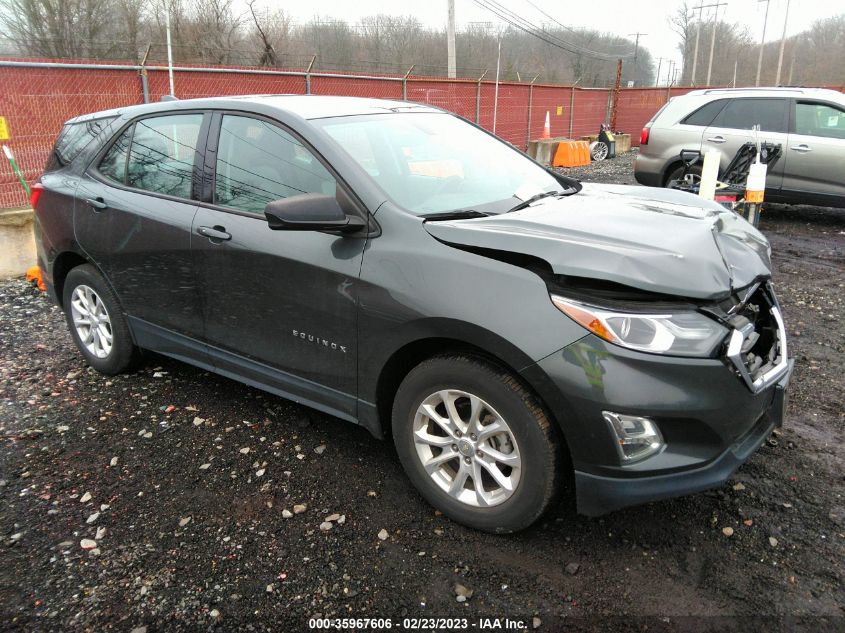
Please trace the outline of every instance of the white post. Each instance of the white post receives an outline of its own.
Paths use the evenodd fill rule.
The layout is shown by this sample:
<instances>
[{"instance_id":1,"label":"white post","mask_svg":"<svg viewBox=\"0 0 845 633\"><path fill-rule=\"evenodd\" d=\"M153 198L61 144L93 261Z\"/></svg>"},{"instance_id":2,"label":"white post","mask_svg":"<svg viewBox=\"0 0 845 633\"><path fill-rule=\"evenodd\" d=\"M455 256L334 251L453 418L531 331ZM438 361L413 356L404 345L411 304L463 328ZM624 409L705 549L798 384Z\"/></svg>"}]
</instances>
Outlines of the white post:
<instances>
[{"instance_id":1,"label":"white post","mask_svg":"<svg viewBox=\"0 0 845 633\"><path fill-rule=\"evenodd\" d=\"M494 99L493 128L493 134L496 135L497 113L499 85L500 60L501 54L501 32L498 39L498 49L497 58L496 77Z\"/></svg>"},{"instance_id":2,"label":"white post","mask_svg":"<svg viewBox=\"0 0 845 633\"><path fill-rule=\"evenodd\" d=\"M769 0L758 0L758 2L766 2L766 8L764 18L763 30L758 58L755 86L759 88L762 61L764 48L766 30L769 5Z\"/></svg>"},{"instance_id":3,"label":"white post","mask_svg":"<svg viewBox=\"0 0 845 633\"><path fill-rule=\"evenodd\" d=\"M165 7L166 29L166 36L168 60L170 95L175 97L172 53L170 21L169 14L169 7Z\"/></svg>"},{"instance_id":4,"label":"white post","mask_svg":"<svg viewBox=\"0 0 845 633\"><path fill-rule=\"evenodd\" d=\"M788 18L789 16L790 0L787 0L786 11L782 36L779 53L775 85L780 85L780 79L783 59Z\"/></svg>"},{"instance_id":5,"label":"white post","mask_svg":"<svg viewBox=\"0 0 845 633\"><path fill-rule=\"evenodd\" d=\"M455 0L448 0L447 42L447 59L448 63L447 74L448 78L452 79L456 78L456 59L455 36Z\"/></svg>"}]
</instances>

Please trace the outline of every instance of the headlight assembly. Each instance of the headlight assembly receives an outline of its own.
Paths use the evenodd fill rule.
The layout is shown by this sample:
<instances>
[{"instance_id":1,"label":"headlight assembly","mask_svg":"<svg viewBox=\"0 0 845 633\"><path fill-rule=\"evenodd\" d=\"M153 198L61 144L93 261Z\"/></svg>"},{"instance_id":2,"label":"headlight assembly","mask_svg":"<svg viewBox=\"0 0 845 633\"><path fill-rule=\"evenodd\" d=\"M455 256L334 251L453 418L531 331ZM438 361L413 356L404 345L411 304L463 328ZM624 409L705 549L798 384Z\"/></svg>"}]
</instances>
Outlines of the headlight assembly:
<instances>
[{"instance_id":1,"label":"headlight assembly","mask_svg":"<svg viewBox=\"0 0 845 633\"><path fill-rule=\"evenodd\" d=\"M635 350L652 353L680 356L710 357L729 331L711 318L691 310L664 310L652 312L626 312L597 307L552 295L551 300L562 312L591 332L608 342Z\"/></svg>"}]
</instances>

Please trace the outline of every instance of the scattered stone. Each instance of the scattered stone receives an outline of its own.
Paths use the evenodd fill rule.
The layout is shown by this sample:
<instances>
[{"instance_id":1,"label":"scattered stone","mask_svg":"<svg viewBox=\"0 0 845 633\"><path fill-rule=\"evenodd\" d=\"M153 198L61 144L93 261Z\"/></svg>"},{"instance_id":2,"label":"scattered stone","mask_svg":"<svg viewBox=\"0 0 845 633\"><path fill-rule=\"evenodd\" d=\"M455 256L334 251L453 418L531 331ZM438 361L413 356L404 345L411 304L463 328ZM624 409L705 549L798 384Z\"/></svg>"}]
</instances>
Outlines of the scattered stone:
<instances>
[{"instance_id":1,"label":"scattered stone","mask_svg":"<svg viewBox=\"0 0 845 633\"><path fill-rule=\"evenodd\" d=\"M381 529L378 533L378 539L382 541L386 541L388 537L388 533L386 529Z\"/></svg>"},{"instance_id":2,"label":"scattered stone","mask_svg":"<svg viewBox=\"0 0 845 633\"><path fill-rule=\"evenodd\" d=\"M265 470L263 467L255 472L256 477L260 477L264 475L265 474Z\"/></svg>"},{"instance_id":3,"label":"scattered stone","mask_svg":"<svg viewBox=\"0 0 845 633\"><path fill-rule=\"evenodd\" d=\"M337 513L334 513L326 517L326 521L333 522L333 521L337 521L340 519L341 515Z\"/></svg>"},{"instance_id":4,"label":"scattered stone","mask_svg":"<svg viewBox=\"0 0 845 633\"><path fill-rule=\"evenodd\" d=\"M96 548L97 544L95 540L85 538L80 541L80 547L85 550L92 550Z\"/></svg>"},{"instance_id":5,"label":"scattered stone","mask_svg":"<svg viewBox=\"0 0 845 633\"><path fill-rule=\"evenodd\" d=\"M166 374L168 372L159 371L157 371L153 373L153 378L163 378Z\"/></svg>"},{"instance_id":6,"label":"scattered stone","mask_svg":"<svg viewBox=\"0 0 845 633\"><path fill-rule=\"evenodd\" d=\"M532 618L532 628L535 629L539 628L541 626L542 622L540 618L536 616Z\"/></svg>"},{"instance_id":7,"label":"scattered stone","mask_svg":"<svg viewBox=\"0 0 845 633\"><path fill-rule=\"evenodd\" d=\"M139 626L141 627L136 627L132 629L131 629L130 633L147 633L147 627L145 626Z\"/></svg>"},{"instance_id":8,"label":"scattered stone","mask_svg":"<svg viewBox=\"0 0 845 633\"><path fill-rule=\"evenodd\" d=\"M293 517L293 513L286 509L282 509L282 517L286 519Z\"/></svg>"},{"instance_id":9,"label":"scattered stone","mask_svg":"<svg viewBox=\"0 0 845 633\"><path fill-rule=\"evenodd\" d=\"M220 613L218 609L212 609L209 613L209 614L211 617L216 619L216 618L220 617Z\"/></svg>"},{"instance_id":10,"label":"scattered stone","mask_svg":"<svg viewBox=\"0 0 845 633\"><path fill-rule=\"evenodd\" d=\"M273 593L274 591L274 585L272 584L268 584L266 587L266 592L269 593Z\"/></svg>"},{"instance_id":11,"label":"scattered stone","mask_svg":"<svg viewBox=\"0 0 845 633\"><path fill-rule=\"evenodd\" d=\"M119 461L118 457L114 456L110 461L110 466L113 467L117 466Z\"/></svg>"},{"instance_id":12,"label":"scattered stone","mask_svg":"<svg viewBox=\"0 0 845 633\"><path fill-rule=\"evenodd\" d=\"M735 491L740 491L745 490L745 486L741 482L734 484L733 489Z\"/></svg>"},{"instance_id":13,"label":"scattered stone","mask_svg":"<svg viewBox=\"0 0 845 633\"><path fill-rule=\"evenodd\" d=\"M23 532L17 532L19 533L12 534L10 537L10 541L15 542L16 542L22 538L23 534Z\"/></svg>"},{"instance_id":14,"label":"scattered stone","mask_svg":"<svg viewBox=\"0 0 845 633\"><path fill-rule=\"evenodd\" d=\"M208 463L205 463L199 466L200 471L201 470L207 470L210 466L212 464Z\"/></svg>"},{"instance_id":15,"label":"scattered stone","mask_svg":"<svg viewBox=\"0 0 845 633\"><path fill-rule=\"evenodd\" d=\"M250 448L248 447L244 447L240 449L239 448L239 452L244 455L249 453L250 452Z\"/></svg>"},{"instance_id":16,"label":"scattered stone","mask_svg":"<svg viewBox=\"0 0 845 633\"><path fill-rule=\"evenodd\" d=\"M734 530L732 527L728 526L722 529L723 536L730 537L734 534Z\"/></svg>"},{"instance_id":17,"label":"scattered stone","mask_svg":"<svg viewBox=\"0 0 845 633\"><path fill-rule=\"evenodd\" d=\"M296 455L297 459L302 460L305 458L305 455L301 453Z\"/></svg>"},{"instance_id":18,"label":"scattered stone","mask_svg":"<svg viewBox=\"0 0 845 633\"><path fill-rule=\"evenodd\" d=\"M202 425L205 421L202 417L195 416L193 420L193 424L194 426L198 426Z\"/></svg>"},{"instance_id":19,"label":"scattered stone","mask_svg":"<svg viewBox=\"0 0 845 633\"><path fill-rule=\"evenodd\" d=\"M110 507L109 504L101 504L100 507L100 512L104 512L105 511Z\"/></svg>"},{"instance_id":20,"label":"scattered stone","mask_svg":"<svg viewBox=\"0 0 845 633\"><path fill-rule=\"evenodd\" d=\"M459 595L457 596L456 597L456 601L460 603L462 603L466 602L467 598L465 597L467 596Z\"/></svg>"},{"instance_id":21,"label":"scattered stone","mask_svg":"<svg viewBox=\"0 0 845 633\"><path fill-rule=\"evenodd\" d=\"M326 445L320 445L314 448L314 452L319 455L321 455L326 449Z\"/></svg>"},{"instance_id":22,"label":"scattered stone","mask_svg":"<svg viewBox=\"0 0 845 633\"><path fill-rule=\"evenodd\" d=\"M104 538L104 537L106 533L106 528L104 527L99 527L96 532L95 541L99 541Z\"/></svg>"},{"instance_id":23,"label":"scattered stone","mask_svg":"<svg viewBox=\"0 0 845 633\"><path fill-rule=\"evenodd\" d=\"M743 523L744 525L749 527L753 525L753 520L751 519L747 519L743 521Z\"/></svg>"},{"instance_id":24,"label":"scattered stone","mask_svg":"<svg viewBox=\"0 0 845 633\"><path fill-rule=\"evenodd\" d=\"M367 496L373 498L377 497L377 492L373 490L369 490L367 493Z\"/></svg>"},{"instance_id":25,"label":"scattered stone","mask_svg":"<svg viewBox=\"0 0 845 633\"><path fill-rule=\"evenodd\" d=\"M65 425L60 425L56 427L57 432L62 433L66 432L68 431L70 427Z\"/></svg>"},{"instance_id":26,"label":"scattered stone","mask_svg":"<svg viewBox=\"0 0 845 633\"><path fill-rule=\"evenodd\" d=\"M473 590L468 588L460 583L455 583L454 588L455 594L459 597L463 597L466 599L471 598L473 594Z\"/></svg>"},{"instance_id":27,"label":"scattered stone","mask_svg":"<svg viewBox=\"0 0 845 633\"><path fill-rule=\"evenodd\" d=\"M90 525L94 523L98 520L100 514L99 512L95 512L88 516L86 520L86 524Z\"/></svg>"},{"instance_id":28,"label":"scattered stone","mask_svg":"<svg viewBox=\"0 0 845 633\"><path fill-rule=\"evenodd\" d=\"M192 519L192 517L188 516L190 517L181 518L179 522L179 527L184 527L190 523Z\"/></svg>"},{"instance_id":29,"label":"scattered stone","mask_svg":"<svg viewBox=\"0 0 845 633\"><path fill-rule=\"evenodd\" d=\"M306 504L298 504L293 506L293 513L296 514L300 514L305 512L307 508Z\"/></svg>"},{"instance_id":30,"label":"scattered stone","mask_svg":"<svg viewBox=\"0 0 845 633\"><path fill-rule=\"evenodd\" d=\"M778 541L775 537L769 536L768 541L771 547L777 547L778 545Z\"/></svg>"},{"instance_id":31,"label":"scattered stone","mask_svg":"<svg viewBox=\"0 0 845 633\"><path fill-rule=\"evenodd\" d=\"M86 503L91 500L92 496L91 496L90 492L85 492L80 498L80 502L82 503Z\"/></svg>"},{"instance_id":32,"label":"scattered stone","mask_svg":"<svg viewBox=\"0 0 845 633\"><path fill-rule=\"evenodd\" d=\"M333 528L333 524L329 521L324 521L319 526L320 530L325 532L329 531Z\"/></svg>"},{"instance_id":33,"label":"scattered stone","mask_svg":"<svg viewBox=\"0 0 845 633\"><path fill-rule=\"evenodd\" d=\"M565 566L565 570L568 574L573 575L577 574L580 569L580 563L571 562Z\"/></svg>"},{"instance_id":34,"label":"scattered stone","mask_svg":"<svg viewBox=\"0 0 845 633\"><path fill-rule=\"evenodd\" d=\"M143 433L143 437L146 439L148 439L152 438L153 434L151 431L147 431Z\"/></svg>"},{"instance_id":35,"label":"scattered stone","mask_svg":"<svg viewBox=\"0 0 845 633\"><path fill-rule=\"evenodd\" d=\"M346 516L345 515L341 515L337 520L337 522L340 526L341 525L345 524L346 518Z\"/></svg>"}]
</instances>

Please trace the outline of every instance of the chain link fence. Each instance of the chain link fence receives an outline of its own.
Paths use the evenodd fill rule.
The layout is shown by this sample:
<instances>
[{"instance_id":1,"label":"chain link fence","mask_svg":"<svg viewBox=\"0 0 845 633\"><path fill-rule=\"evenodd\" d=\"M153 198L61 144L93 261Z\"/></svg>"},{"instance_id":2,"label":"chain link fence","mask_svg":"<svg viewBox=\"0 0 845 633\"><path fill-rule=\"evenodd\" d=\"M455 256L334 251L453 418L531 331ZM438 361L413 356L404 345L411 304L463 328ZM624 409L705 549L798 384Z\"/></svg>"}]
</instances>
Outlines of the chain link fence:
<instances>
[{"instance_id":1,"label":"chain link fence","mask_svg":"<svg viewBox=\"0 0 845 633\"><path fill-rule=\"evenodd\" d=\"M500 82L497 91L495 82L483 76L475 80L395 75L361 75L321 72L272 70L246 67L174 67L175 94L180 98L254 94L307 94L336 95L407 100L443 108L475 122L521 149L525 149L529 140L541 136L547 112L552 136L577 138L598 132L600 124L610 119L612 89L509 82ZM0 60L0 117L5 117L10 138L5 142L13 152L26 180L32 184L40 174L59 131L66 120L85 113L160 100L170 92L167 68L160 66L121 65L107 63ZM670 96L687 93L691 88L632 88L619 90L616 129L632 134L632 142L637 145L639 130ZM27 198L8 161L0 162L0 209L26 206Z\"/></svg>"}]
</instances>

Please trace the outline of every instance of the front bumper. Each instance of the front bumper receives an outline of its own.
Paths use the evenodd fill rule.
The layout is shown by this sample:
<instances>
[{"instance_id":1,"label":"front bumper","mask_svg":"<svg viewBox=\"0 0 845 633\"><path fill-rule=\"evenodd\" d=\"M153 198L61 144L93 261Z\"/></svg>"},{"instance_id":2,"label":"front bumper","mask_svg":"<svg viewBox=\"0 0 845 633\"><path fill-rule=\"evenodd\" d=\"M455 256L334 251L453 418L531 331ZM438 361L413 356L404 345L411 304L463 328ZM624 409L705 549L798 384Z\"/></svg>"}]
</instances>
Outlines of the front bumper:
<instances>
[{"instance_id":1,"label":"front bumper","mask_svg":"<svg viewBox=\"0 0 845 633\"><path fill-rule=\"evenodd\" d=\"M775 387L772 404L751 429L713 461L699 468L670 474L633 478L607 477L579 471L575 471L575 481L578 512L588 516L599 516L615 510L652 501L695 493L720 486L762 445L775 428L782 426L786 399L786 392L794 361L789 361L789 371Z\"/></svg>"},{"instance_id":2,"label":"front bumper","mask_svg":"<svg viewBox=\"0 0 845 633\"><path fill-rule=\"evenodd\" d=\"M559 421L574 465L578 513L593 516L649 501L688 494L721 485L764 442L773 428L782 424L787 389L793 362L778 382L754 393L723 359L689 359L631 352L590 335L523 371L526 378L536 387ZM642 461L620 465L613 435L600 414L604 409L655 420L667 444L663 451Z\"/></svg>"}]
</instances>

